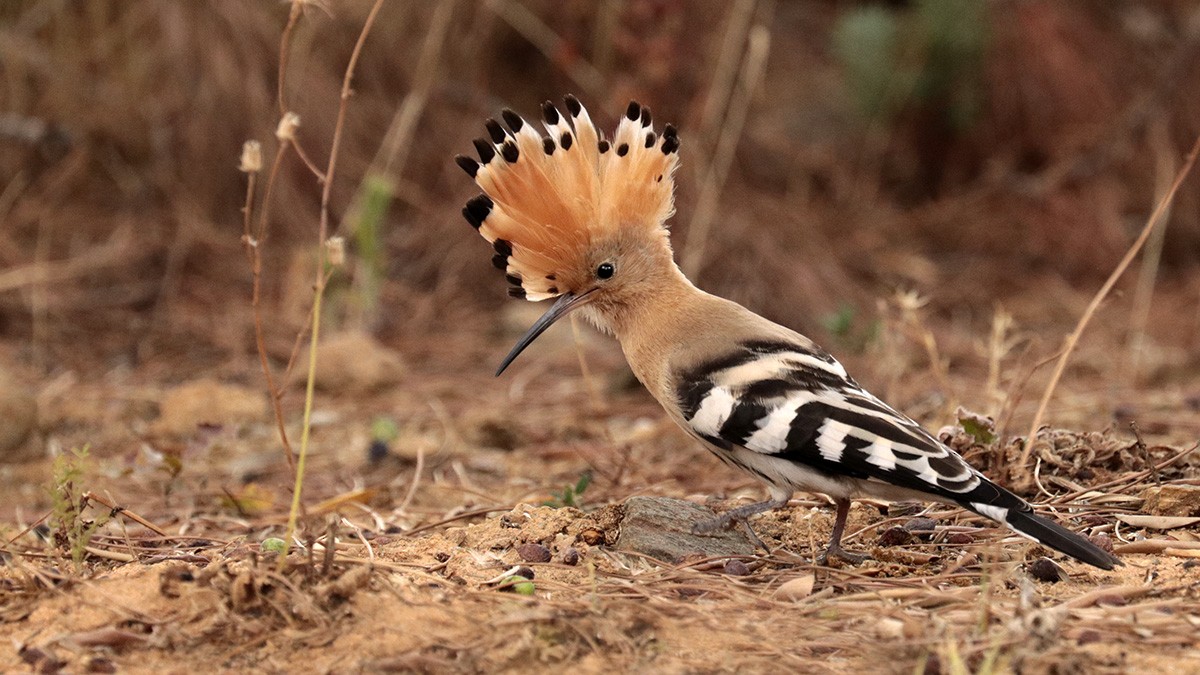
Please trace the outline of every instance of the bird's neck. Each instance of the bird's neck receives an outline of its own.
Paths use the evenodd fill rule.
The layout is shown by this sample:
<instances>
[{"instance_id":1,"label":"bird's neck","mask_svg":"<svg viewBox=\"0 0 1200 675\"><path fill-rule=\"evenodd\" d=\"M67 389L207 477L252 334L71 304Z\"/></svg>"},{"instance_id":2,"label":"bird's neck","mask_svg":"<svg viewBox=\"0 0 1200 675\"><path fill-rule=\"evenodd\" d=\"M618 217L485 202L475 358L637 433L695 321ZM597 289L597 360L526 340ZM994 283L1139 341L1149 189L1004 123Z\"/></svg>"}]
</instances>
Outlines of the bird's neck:
<instances>
[{"instance_id":1,"label":"bird's neck","mask_svg":"<svg viewBox=\"0 0 1200 675\"><path fill-rule=\"evenodd\" d=\"M708 332L707 324L713 313L714 305L728 302L697 289L669 257L644 292L607 317L608 326L616 336L634 373L656 398L667 395L671 388L669 380L669 366L674 354L684 345L688 345Z\"/></svg>"}]
</instances>

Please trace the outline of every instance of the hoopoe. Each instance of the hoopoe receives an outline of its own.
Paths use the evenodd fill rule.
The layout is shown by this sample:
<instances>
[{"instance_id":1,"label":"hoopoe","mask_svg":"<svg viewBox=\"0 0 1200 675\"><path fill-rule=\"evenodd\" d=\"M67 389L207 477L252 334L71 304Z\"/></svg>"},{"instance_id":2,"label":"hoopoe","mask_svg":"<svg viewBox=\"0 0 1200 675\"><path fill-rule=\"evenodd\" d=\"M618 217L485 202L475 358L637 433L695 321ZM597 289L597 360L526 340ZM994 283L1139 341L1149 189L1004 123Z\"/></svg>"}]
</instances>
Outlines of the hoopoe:
<instances>
[{"instance_id":1,"label":"hoopoe","mask_svg":"<svg viewBox=\"0 0 1200 675\"><path fill-rule=\"evenodd\" d=\"M507 129L492 118L484 123L489 137L473 141L480 161L459 155L456 160L484 192L468 201L462 215L494 248L493 264L505 272L512 297L555 302L516 344L497 370L497 376L549 326L577 309L601 330L616 336L633 372L674 421L725 463L749 472L768 485L769 500L737 507L696 529L708 533L787 504L794 491L824 493L837 505L832 537L821 560L837 557L855 564L867 556L847 552L840 546L852 498L934 500L954 504L1002 524L1028 538L1102 569L1110 569L1121 561L1078 534L1034 513L1029 503L991 481L917 423L860 387L838 361L808 338L694 286L675 264L665 222L674 213L673 174L679 160L680 137L670 123L655 133L650 108L631 102L610 140L598 131L577 98L567 95L565 116L548 100L542 107L546 137L510 109L501 113Z\"/></svg>"}]
</instances>

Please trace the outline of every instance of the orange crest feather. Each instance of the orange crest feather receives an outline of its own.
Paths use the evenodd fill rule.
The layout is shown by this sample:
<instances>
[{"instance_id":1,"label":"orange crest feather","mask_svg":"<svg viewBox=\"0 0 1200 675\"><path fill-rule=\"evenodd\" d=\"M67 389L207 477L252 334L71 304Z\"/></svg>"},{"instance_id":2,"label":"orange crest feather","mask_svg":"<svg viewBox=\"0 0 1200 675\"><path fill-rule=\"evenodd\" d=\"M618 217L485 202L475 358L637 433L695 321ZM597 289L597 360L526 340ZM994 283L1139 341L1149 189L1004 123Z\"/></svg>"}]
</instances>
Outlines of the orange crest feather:
<instances>
[{"instance_id":1,"label":"orange crest feather","mask_svg":"<svg viewBox=\"0 0 1200 675\"><path fill-rule=\"evenodd\" d=\"M536 301L554 297L567 290L565 281L587 269L587 254L593 245L629 228L661 228L673 212L673 172L678 163L679 139L673 126L667 124L661 135L654 133L650 109L631 101L610 142L602 137L575 96L565 97L568 116L562 115L549 100L542 107L544 124L549 136L543 136L514 112L504 109L502 116L509 129L490 119L485 123L490 139L475 140L480 162L460 155L455 160L485 192L469 201L463 211L464 216L497 251L492 263L506 272L511 295Z\"/></svg>"}]
</instances>

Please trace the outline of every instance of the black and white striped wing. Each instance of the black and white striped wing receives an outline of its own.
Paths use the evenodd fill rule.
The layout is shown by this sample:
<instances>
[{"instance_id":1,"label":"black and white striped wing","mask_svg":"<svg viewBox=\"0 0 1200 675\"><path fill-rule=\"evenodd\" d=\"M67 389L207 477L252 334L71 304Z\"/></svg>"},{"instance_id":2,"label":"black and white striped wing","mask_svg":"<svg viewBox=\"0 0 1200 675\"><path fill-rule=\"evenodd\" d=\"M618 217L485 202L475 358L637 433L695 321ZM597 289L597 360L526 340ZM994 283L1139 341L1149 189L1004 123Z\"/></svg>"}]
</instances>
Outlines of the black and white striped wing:
<instances>
[{"instance_id":1,"label":"black and white striped wing","mask_svg":"<svg viewBox=\"0 0 1200 675\"><path fill-rule=\"evenodd\" d=\"M837 361L818 349L788 342L745 342L725 356L681 373L676 388L683 417L691 431L717 448L720 457L753 473L789 494L795 489L823 492L835 497L875 495L893 499L892 486L952 502L1004 524L1020 534L1105 570L1121 562L1078 534L1034 513L1028 503L987 479L957 454L909 419L858 386Z\"/></svg>"},{"instance_id":2,"label":"black and white striped wing","mask_svg":"<svg viewBox=\"0 0 1200 675\"><path fill-rule=\"evenodd\" d=\"M723 357L689 370L680 377L677 390L685 420L697 435L720 447L739 446L767 456L788 460L833 478L855 478L914 490L962 503L984 513L997 502L1010 507L1020 500L991 483L958 455L909 419L858 386L834 358L819 350L785 342L747 342Z\"/></svg>"}]
</instances>

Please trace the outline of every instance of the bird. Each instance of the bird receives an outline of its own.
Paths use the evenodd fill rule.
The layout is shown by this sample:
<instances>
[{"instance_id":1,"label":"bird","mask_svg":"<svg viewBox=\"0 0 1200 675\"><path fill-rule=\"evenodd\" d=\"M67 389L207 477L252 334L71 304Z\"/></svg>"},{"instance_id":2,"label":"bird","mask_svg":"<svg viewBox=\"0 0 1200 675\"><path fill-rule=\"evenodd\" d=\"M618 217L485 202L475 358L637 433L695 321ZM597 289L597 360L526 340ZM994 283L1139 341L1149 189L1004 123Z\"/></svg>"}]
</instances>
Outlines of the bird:
<instances>
[{"instance_id":1,"label":"bird","mask_svg":"<svg viewBox=\"0 0 1200 675\"><path fill-rule=\"evenodd\" d=\"M511 349L495 373L497 377L553 323L576 311L617 340L633 373L676 424L724 462L765 482L770 499L735 507L693 529L708 534L747 521L751 516L785 506L796 491L828 495L837 509L830 540L817 562L838 558L854 565L869 557L843 548L841 543L852 498L935 501L955 505L1003 525L1029 539L1103 570L1122 562L1081 535L1035 513L1028 502L990 480L919 424L858 385L839 361L807 337L694 285L675 263L666 221L674 214L674 174L682 144L676 127L668 123L657 132L650 107L630 101L610 138L598 129L577 97L567 95L564 113L550 100L540 106L544 134L510 108L484 122L487 135L472 142L479 159L458 155L454 160L482 190L462 210L463 217L493 248L492 264L504 272L511 298L553 302Z\"/></svg>"}]
</instances>

